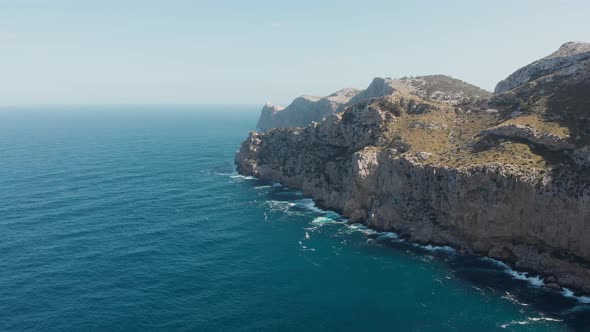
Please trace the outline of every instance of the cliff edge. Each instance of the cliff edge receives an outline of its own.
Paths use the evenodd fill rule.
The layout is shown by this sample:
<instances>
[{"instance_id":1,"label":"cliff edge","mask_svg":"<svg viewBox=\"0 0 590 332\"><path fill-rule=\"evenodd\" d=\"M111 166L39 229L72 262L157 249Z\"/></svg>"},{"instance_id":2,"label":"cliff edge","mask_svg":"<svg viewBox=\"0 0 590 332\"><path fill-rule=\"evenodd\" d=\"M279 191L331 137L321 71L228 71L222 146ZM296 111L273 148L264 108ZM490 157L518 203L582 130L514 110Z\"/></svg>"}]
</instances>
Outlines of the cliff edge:
<instances>
[{"instance_id":1,"label":"cliff edge","mask_svg":"<svg viewBox=\"0 0 590 332\"><path fill-rule=\"evenodd\" d=\"M455 104L489 98L491 93L463 81L444 75L431 75L416 77L405 77L400 79L382 78L378 77L373 79L369 86L364 90L345 88L325 97L303 96L296 98L288 107L283 107L267 104L263 107L257 126L260 129L264 131L276 128L304 127L314 122L320 122L330 115L344 111L346 107L386 96L392 96L399 91L417 95L426 100L431 100L446 103Z\"/></svg>"},{"instance_id":2,"label":"cliff edge","mask_svg":"<svg viewBox=\"0 0 590 332\"><path fill-rule=\"evenodd\" d=\"M302 190L320 205L339 211L353 223L361 223L378 230L398 232L412 241L451 245L463 251L478 253L506 261L521 269L547 275L547 285L554 288L571 287L590 293L590 98L590 60L584 56L571 58L570 50L584 50L588 44L569 44L545 59L569 58L539 65L540 60L524 68L544 68L540 71L526 70L506 81L494 96L454 82L443 91L440 82L433 86L420 81L424 78L380 79L375 86L355 95L343 111L330 114L320 123L314 122L304 128L273 129L265 133L252 132L234 159L240 173L274 181Z\"/></svg>"}]
</instances>

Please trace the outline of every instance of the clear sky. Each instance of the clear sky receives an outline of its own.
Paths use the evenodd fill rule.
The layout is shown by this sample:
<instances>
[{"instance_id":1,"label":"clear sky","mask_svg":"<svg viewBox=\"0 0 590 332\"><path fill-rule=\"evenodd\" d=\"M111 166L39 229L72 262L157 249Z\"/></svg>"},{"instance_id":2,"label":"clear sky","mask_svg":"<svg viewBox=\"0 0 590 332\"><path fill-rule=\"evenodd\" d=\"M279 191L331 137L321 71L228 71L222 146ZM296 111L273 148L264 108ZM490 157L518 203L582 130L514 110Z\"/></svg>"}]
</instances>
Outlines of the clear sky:
<instances>
[{"instance_id":1,"label":"clear sky","mask_svg":"<svg viewBox=\"0 0 590 332\"><path fill-rule=\"evenodd\" d=\"M550 1L543 0L371 1L331 1L309 0L288 1L108 0L0 0L0 104L191 103L238 103L261 104L267 101L286 103L301 94L325 95L344 87L365 88L375 76L397 77L430 74L448 74L491 90L497 82L518 68L557 49L563 42L573 40L590 42L590 0Z\"/></svg>"}]
</instances>

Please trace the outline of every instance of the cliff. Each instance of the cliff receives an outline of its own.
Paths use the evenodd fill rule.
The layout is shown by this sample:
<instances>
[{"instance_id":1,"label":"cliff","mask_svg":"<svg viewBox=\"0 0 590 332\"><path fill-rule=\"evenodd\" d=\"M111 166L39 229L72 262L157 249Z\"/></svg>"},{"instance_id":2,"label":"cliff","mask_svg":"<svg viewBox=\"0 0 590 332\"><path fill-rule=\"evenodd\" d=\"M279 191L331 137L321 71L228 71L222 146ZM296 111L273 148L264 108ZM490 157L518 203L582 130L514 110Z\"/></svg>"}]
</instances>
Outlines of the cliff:
<instances>
[{"instance_id":1,"label":"cliff","mask_svg":"<svg viewBox=\"0 0 590 332\"><path fill-rule=\"evenodd\" d=\"M291 104L284 108L270 104L266 104L263 108L257 126L262 130L268 130L274 128L303 127L313 122L322 121L325 117L331 114L342 111L345 105L356 95L361 91L357 89L345 88L325 97L303 96L296 98Z\"/></svg>"},{"instance_id":2,"label":"cliff","mask_svg":"<svg viewBox=\"0 0 590 332\"><path fill-rule=\"evenodd\" d=\"M544 64L542 71L523 79L506 81L520 82L511 89L494 95L473 93L472 86L452 84L452 89L439 82L434 85L402 82L422 78L384 79L368 89L341 113L329 114L324 121L301 128L276 129L263 133L253 132L241 146L235 160L240 173L271 180L299 189L325 207L339 211L353 223L359 222L378 230L395 231L414 241L450 245L466 252L475 252L506 261L521 269L539 272L548 277L548 285L555 288L566 286L590 292L590 116L590 61L582 56L565 67L559 60L554 68ZM582 49L587 46L568 43L564 52L568 57L571 49Z\"/></svg>"},{"instance_id":3,"label":"cliff","mask_svg":"<svg viewBox=\"0 0 590 332\"><path fill-rule=\"evenodd\" d=\"M452 77L441 75L431 75L418 77L405 77L400 79L382 78L375 78L365 90L346 88L324 97L300 96L285 108L266 103L261 112L257 127L263 131L278 128L304 127L314 122L319 122L332 114L342 112L346 107L386 96L392 96L398 92L414 94L424 99L446 103L455 104L488 98L491 93Z\"/></svg>"},{"instance_id":4,"label":"cliff","mask_svg":"<svg viewBox=\"0 0 590 332\"><path fill-rule=\"evenodd\" d=\"M575 70L575 66L584 60L590 59L590 44L586 43L572 42L566 42L557 51L518 70L505 79L498 83L494 92L498 94L508 91L525 83L546 75L556 72L561 71L567 74L568 70Z\"/></svg>"}]
</instances>

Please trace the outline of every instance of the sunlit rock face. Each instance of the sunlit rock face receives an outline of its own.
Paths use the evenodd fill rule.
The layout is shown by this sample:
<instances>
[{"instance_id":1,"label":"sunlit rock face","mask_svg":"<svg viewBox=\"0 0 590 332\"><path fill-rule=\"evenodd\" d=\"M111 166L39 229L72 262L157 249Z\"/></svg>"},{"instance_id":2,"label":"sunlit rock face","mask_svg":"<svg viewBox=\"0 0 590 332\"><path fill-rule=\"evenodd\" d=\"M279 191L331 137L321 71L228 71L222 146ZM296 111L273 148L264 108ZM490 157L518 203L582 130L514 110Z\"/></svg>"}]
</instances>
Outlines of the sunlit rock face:
<instances>
[{"instance_id":1,"label":"sunlit rock face","mask_svg":"<svg viewBox=\"0 0 590 332\"><path fill-rule=\"evenodd\" d=\"M567 76L573 71L577 70L577 66L584 60L590 59L590 44L578 42L567 42L560 47L557 51L518 70L497 84L494 92L498 94L502 93L517 87L525 83L546 75L560 71Z\"/></svg>"},{"instance_id":2,"label":"sunlit rock face","mask_svg":"<svg viewBox=\"0 0 590 332\"><path fill-rule=\"evenodd\" d=\"M264 131L276 128L283 128L304 127L314 122L320 122L330 115L344 111L346 107L361 103L366 103L385 96L391 96L397 93L411 93L423 99L452 104L458 104L470 101L485 99L489 97L490 93L465 82L443 75L432 75L417 77L405 77L400 79L382 78L375 78L365 90L346 88L325 97L303 96L297 98L285 108L267 103L262 110L257 127Z\"/></svg>"}]
</instances>

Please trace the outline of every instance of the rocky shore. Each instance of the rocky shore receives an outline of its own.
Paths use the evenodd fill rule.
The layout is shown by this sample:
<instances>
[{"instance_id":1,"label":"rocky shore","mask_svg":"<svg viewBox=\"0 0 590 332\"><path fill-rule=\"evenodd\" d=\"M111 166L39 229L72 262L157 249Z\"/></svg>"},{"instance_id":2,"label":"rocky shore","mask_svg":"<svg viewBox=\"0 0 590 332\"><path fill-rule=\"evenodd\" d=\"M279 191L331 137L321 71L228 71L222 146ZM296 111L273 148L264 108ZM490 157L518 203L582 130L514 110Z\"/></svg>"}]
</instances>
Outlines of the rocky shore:
<instances>
[{"instance_id":1,"label":"rocky shore","mask_svg":"<svg viewBox=\"0 0 590 332\"><path fill-rule=\"evenodd\" d=\"M440 75L396 80L376 79L369 88L355 94L342 106L322 115L323 121L297 126L252 133L242 145L235 159L239 173L275 181L300 190L324 207L338 211L354 223L362 223L377 230L397 232L412 241L452 246L464 252L481 254L507 262L519 269L539 273L546 277L546 286L552 288L568 287L590 293L590 159L590 48L585 43L566 43L554 54L521 69L500 83L493 95L466 83ZM279 115L282 110L268 111Z\"/></svg>"}]
</instances>

